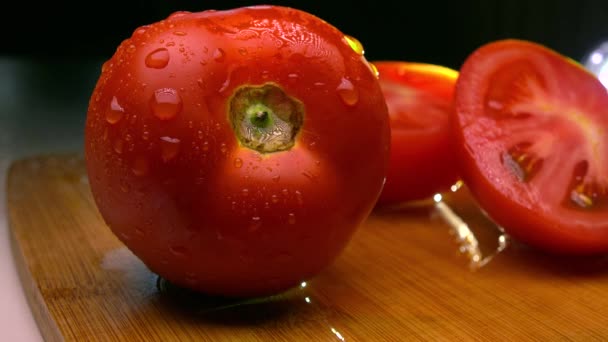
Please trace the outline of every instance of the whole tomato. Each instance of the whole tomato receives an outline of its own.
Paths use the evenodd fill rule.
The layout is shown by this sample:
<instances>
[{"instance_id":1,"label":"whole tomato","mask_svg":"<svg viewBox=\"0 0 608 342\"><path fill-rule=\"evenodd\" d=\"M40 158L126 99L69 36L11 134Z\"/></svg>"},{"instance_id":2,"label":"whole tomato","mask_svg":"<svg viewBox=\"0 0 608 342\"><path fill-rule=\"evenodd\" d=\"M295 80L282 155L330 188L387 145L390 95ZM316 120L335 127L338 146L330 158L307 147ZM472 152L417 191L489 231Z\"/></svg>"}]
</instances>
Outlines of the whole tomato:
<instances>
[{"instance_id":1,"label":"whole tomato","mask_svg":"<svg viewBox=\"0 0 608 342\"><path fill-rule=\"evenodd\" d=\"M102 217L116 235L149 269L176 284L210 294L237 296L267 295L289 288L325 269L341 252L363 220L367 218L381 192L388 166L390 131L386 105L374 71L366 61L360 43L314 15L296 9L273 6L256 6L223 11L178 12L159 22L138 28L104 65L90 101L85 130L85 153L91 189Z\"/></svg>"},{"instance_id":2,"label":"whole tomato","mask_svg":"<svg viewBox=\"0 0 608 342\"><path fill-rule=\"evenodd\" d=\"M386 184L378 202L379 206L389 205L411 201L428 199L436 193L445 191L459 179L457 161L449 126L449 117L453 109L453 98L458 71L439 65L402 61L377 61L373 62L380 74L380 83L389 111L391 131L391 152Z\"/></svg>"}]
</instances>

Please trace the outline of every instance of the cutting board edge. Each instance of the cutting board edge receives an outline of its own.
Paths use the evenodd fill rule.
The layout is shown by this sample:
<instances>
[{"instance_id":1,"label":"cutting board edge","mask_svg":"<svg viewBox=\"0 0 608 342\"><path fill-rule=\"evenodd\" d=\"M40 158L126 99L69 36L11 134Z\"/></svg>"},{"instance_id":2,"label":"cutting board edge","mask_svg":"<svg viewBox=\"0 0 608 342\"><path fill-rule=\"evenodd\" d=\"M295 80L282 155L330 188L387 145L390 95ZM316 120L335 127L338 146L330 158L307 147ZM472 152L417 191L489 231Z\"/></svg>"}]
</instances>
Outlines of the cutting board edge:
<instances>
[{"instance_id":1,"label":"cutting board edge","mask_svg":"<svg viewBox=\"0 0 608 342\"><path fill-rule=\"evenodd\" d=\"M9 188L11 185L10 180L15 169L15 164L24 162L31 158L25 158L14 161L11 165L8 171L6 180L7 184L7 194L6 203L8 215L7 220L11 250L20 282L24 291L27 302L40 331L41 335L45 341L63 341L65 340L51 314L41 292L34 279L21 248L18 242L14 231L11 226L13 221L12 206L9 205L11 192Z\"/></svg>"}]
</instances>

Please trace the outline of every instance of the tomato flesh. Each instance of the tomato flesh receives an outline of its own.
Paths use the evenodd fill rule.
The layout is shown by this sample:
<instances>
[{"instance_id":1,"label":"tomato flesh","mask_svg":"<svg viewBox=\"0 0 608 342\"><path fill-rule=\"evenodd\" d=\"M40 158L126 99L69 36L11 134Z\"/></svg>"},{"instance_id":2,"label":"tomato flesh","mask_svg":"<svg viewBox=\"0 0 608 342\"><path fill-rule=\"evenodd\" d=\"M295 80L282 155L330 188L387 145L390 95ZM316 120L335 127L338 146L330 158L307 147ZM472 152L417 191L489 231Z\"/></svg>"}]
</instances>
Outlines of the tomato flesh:
<instances>
[{"instance_id":1,"label":"tomato flesh","mask_svg":"<svg viewBox=\"0 0 608 342\"><path fill-rule=\"evenodd\" d=\"M452 126L459 143L463 177L485 211L510 234L521 241L550 251L568 253L596 253L608 251L608 96L604 87L595 77L574 62L543 46L528 41L506 40L488 44L477 50L465 61L456 88L456 109Z\"/></svg>"},{"instance_id":2,"label":"tomato flesh","mask_svg":"<svg viewBox=\"0 0 608 342\"><path fill-rule=\"evenodd\" d=\"M436 65L398 61L378 61L374 63L380 73L380 83L389 111L391 130L391 153L387 181L377 205L387 205L429 198L436 193L445 191L458 180L456 161L448 123L448 118L451 111L455 84L458 73L451 69Z\"/></svg>"}]
</instances>

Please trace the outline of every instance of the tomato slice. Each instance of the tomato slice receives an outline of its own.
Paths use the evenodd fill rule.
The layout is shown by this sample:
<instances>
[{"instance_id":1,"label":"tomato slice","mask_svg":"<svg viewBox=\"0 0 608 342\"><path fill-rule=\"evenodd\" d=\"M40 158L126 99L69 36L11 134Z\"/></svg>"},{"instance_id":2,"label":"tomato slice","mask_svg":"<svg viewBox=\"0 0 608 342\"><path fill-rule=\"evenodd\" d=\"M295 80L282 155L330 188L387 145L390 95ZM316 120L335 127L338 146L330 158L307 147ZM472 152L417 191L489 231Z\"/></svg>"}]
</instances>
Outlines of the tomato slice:
<instances>
[{"instance_id":1,"label":"tomato slice","mask_svg":"<svg viewBox=\"0 0 608 342\"><path fill-rule=\"evenodd\" d=\"M391 152L387 180L378 204L383 205L427 198L438 192L444 191L457 181L458 176L449 128L448 120L452 105L455 84L458 74L455 70L436 65L401 61L378 61L373 63L378 68L380 84L389 110L391 131Z\"/></svg>"},{"instance_id":2,"label":"tomato slice","mask_svg":"<svg viewBox=\"0 0 608 342\"><path fill-rule=\"evenodd\" d=\"M468 57L461 70L455 93L455 113L452 127L456 138L463 179L484 210L514 238L530 245L554 252L584 254L608 252L608 94L596 77L575 62L539 44L517 40L501 40L482 46Z\"/></svg>"}]
</instances>

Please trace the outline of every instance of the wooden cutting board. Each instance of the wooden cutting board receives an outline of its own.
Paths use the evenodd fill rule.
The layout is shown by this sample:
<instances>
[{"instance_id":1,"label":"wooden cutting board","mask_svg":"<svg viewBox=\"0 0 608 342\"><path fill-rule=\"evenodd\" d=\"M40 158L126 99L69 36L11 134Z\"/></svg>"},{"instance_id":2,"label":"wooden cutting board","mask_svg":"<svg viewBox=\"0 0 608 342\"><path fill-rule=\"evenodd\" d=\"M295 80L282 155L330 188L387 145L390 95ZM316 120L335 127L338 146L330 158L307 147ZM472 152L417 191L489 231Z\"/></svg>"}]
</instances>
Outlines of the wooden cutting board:
<instances>
[{"instance_id":1,"label":"wooden cutting board","mask_svg":"<svg viewBox=\"0 0 608 342\"><path fill-rule=\"evenodd\" d=\"M103 223L90 194L82 158L76 155L37 157L14 162L8 178L8 205L14 252L29 301L43 335L47 340L90 341L299 341L520 340L608 340L608 258L561 258L544 254L513 244L480 269L468 268L468 259L461 254L448 226L439 216L432 204L397 208L375 212L358 232L343 254L333 265L301 287L275 297L239 302L192 293L161 281L118 241ZM476 229L482 245L489 251L495 247L497 233L486 224L465 191L459 191L447 202Z\"/></svg>"}]
</instances>

